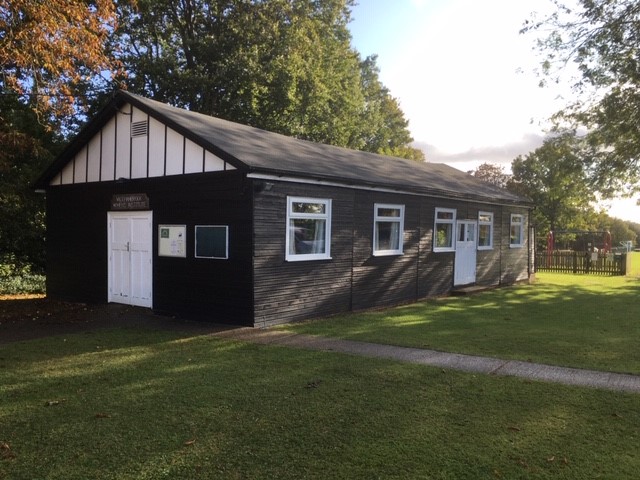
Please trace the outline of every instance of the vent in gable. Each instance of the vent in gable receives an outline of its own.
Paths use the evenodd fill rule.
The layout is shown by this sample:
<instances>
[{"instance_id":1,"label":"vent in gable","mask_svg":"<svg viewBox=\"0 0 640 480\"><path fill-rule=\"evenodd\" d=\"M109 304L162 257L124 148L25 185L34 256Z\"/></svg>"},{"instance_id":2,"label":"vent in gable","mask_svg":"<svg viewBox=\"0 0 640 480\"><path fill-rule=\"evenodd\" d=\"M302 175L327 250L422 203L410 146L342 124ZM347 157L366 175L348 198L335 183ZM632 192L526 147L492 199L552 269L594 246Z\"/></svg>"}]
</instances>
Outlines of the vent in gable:
<instances>
[{"instance_id":1,"label":"vent in gable","mask_svg":"<svg viewBox=\"0 0 640 480\"><path fill-rule=\"evenodd\" d=\"M148 126L147 121L137 121L139 122L135 122L131 123L131 138L147 136L148 132Z\"/></svg>"}]
</instances>

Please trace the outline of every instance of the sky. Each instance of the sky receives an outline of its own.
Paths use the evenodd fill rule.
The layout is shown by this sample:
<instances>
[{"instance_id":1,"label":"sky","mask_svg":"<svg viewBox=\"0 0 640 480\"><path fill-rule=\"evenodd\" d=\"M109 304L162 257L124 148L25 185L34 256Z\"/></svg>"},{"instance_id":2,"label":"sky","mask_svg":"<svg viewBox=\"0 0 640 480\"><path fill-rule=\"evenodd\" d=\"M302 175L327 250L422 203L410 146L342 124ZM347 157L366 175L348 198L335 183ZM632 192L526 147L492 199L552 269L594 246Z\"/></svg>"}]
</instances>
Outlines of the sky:
<instances>
[{"instance_id":1,"label":"sky","mask_svg":"<svg viewBox=\"0 0 640 480\"><path fill-rule=\"evenodd\" d=\"M352 11L351 33L353 46L362 56L377 55L381 81L400 102L416 146L424 151L428 161L445 163L464 171L469 171L486 162L501 165L508 171L511 162L517 155L525 155L542 145L549 117L566 103L571 94L567 86L538 87L540 79L536 73L541 61L534 51L535 37L518 33L524 22L534 12L543 15L553 8L549 0L355 0L359 3ZM610 215L640 223L640 208L632 198L605 205Z\"/></svg>"}]
</instances>

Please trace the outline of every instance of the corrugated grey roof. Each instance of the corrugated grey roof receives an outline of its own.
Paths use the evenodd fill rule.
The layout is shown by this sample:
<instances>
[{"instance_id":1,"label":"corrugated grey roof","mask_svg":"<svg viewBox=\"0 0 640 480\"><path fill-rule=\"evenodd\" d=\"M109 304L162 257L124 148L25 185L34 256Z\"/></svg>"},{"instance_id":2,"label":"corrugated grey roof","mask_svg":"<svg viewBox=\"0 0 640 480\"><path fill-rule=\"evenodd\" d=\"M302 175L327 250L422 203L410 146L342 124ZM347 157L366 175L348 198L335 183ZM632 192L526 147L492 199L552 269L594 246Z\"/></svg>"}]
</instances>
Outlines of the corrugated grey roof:
<instances>
[{"instance_id":1,"label":"corrugated grey roof","mask_svg":"<svg viewBox=\"0 0 640 480\"><path fill-rule=\"evenodd\" d=\"M526 199L478 180L472 176L444 164L418 162L306 141L170 106L144 97L122 91L117 94L112 103L118 106L128 102L134 105L247 173L257 173L297 177L349 184L408 191L423 194L465 198L488 199L495 202L530 204ZM83 140L79 137L56 162L61 169L64 164L64 157L70 158L76 149L81 148ZM83 137L87 138L109 118L102 118L89 124ZM52 179L55 168L48 170Z\"/></svg>"}]
</instances>

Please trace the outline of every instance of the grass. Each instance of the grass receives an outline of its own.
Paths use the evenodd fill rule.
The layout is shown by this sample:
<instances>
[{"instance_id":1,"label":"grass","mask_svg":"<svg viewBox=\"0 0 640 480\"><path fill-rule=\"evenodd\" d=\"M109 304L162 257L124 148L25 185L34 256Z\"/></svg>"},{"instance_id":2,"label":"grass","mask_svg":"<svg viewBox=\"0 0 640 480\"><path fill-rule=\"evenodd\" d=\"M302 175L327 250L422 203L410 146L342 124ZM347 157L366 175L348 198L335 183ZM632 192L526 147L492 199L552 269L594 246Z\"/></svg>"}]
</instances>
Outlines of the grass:
<instances>
[{"instance_id":1,"label":"grass","mask_svg":"<svg viewBox=\"0 0 640 480\"><path fill-rule=\"evenodd\" d=\"M54 337L2 346L0 352L0 479L90 479L407 479L525 479L636 478L640 465L637 449L640 435L640 396L533 382L504 377L481 376L368 358L231 342L205 336L182 339L178 334L132 329L120 329L95 333Z\"/></svg>"},{"instance_id":2,"label":"grass","mask_svg":"<svg viewBox=\"0 0 640 480\"><path fill-rule=\"evenodd\" d=\"M640 279L627 277L580 276L544 273L538 275L537 283L493 290L467 297L453 297L430 300L385 310L359 313L288 325L282 327L300 333L315 334L355 340L491 356L560 365L620 372L640 373L640 349L636 348L640 334Z\"/></svg>"}]
</instances>

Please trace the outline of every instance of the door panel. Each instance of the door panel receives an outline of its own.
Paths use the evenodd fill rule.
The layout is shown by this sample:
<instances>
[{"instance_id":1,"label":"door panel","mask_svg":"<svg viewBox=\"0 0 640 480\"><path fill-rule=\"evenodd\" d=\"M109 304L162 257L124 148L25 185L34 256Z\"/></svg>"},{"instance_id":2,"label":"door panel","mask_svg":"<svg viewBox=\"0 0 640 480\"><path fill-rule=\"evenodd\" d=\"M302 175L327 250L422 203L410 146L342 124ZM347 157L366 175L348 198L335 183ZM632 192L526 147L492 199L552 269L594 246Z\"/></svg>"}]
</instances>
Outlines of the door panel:
<instances>
[{"instance_id":1,"label":"door panel","mask_svg":"<svg viewBox=\"0 0 640 480\"><path fill-rule=\"evenodd\" d=\"M109 302L121 303L152 308L152 212L108 212L108 221L109 243L108 241L109 276L108 283L109 287L108 298Z\"/></svg>"},{"instance_id":2,"label":"door panel","mask_svg":"<svg viewBox=\"0 0 640 480\"><path fill-rule=\"evenodd\" d=\"M477 240L477 222L473 220L458 220L456 227L456 247L454 271L454 285L465 285L475 283L476 277L476 262Z\"/></svg>"}]
</instances>

